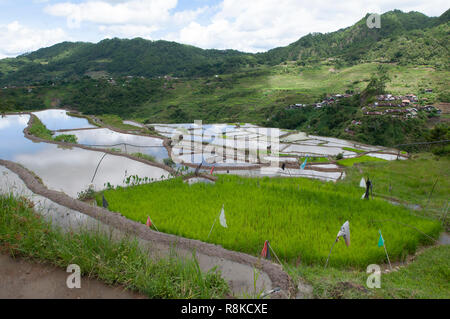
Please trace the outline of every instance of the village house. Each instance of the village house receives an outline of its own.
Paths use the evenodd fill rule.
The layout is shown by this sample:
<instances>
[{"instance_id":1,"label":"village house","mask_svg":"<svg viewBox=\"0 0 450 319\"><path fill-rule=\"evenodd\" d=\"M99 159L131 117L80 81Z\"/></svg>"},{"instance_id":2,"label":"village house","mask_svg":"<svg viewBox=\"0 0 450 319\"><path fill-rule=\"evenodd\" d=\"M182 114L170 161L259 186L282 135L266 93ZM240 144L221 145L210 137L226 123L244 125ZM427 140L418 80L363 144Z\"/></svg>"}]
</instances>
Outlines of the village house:
<instances>
[{"instance_id":1,"label":"village house","mask_svg":"<svg viewBox=\"0 0 450 319\"><path fill-rule=\"evenodd\" d=\"M441 114L441 110L432 105L427 105L423 107L418 108L420 109L419 110L425 111L429 113L435 111L438 113L436 114Z\"/></svg>"},{"instance_id":2,"label":"village house","mask_svg":"<svg viewBox=\"0 0 450 319\"><path fill-rule=\"evenodd\" d=\"M408 110L406 109L389 109L384 112L386 113L398 113L396 114L408 113Z\"/></svg>"},{"instance_id":3,"label":"village house","mask_svg":"<svg viewBox=\"0 0 450 319\"><path fill-rule=\"evenodd\" d=\"M383 115L383 112L377 111L368 111L370 112L365 112L364 115Z\"/></svg>"},{"instance_id":4,"label":"village house","mask_svg":"<svg viewBox=\"0 0 450 319\"><path fill-rule=\"evenodd\" d=\"M305 104L293 104L286 107L286 110L295 109L300 109L304 107L311 106L319 109L324 107L327 106L332 105L337 102L338 102L340 98L348 98L354 95L350 93L346 93L344 94L338 94L330 95L326 97L320 102L314 103L309 105Z\"/></svg>"},{"instance_id":5,"label":"village house","mask_svg":"<svg viewBox=\"0 0 450 319\"><path fill-rule=\"evenodd\" d=\"M411 103L412 102L408 99L404 99L403 101L402 99L402 104L405 106L409 106Z\"/></svg>"},{"instance_id":6,"label":"village house","mask_svg":"<svg viewBox=\"0 0 450 319\"><path fill-rule=\"evenodd\" d=\"M418 102L418 99L416 95L412 94L407 94L405 97L411 102Z\"/></svg>"}]
</instances>

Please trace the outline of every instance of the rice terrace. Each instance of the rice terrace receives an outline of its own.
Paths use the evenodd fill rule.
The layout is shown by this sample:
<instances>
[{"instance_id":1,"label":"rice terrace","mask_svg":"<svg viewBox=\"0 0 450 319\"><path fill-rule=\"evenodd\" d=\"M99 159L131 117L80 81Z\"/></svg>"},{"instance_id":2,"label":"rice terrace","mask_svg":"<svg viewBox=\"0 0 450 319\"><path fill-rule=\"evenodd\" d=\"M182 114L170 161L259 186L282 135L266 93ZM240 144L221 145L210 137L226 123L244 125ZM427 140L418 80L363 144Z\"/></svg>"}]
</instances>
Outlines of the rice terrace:
<instances>
[{"instance_id":1,"label":"rice terrace","mask_svg":"<svg viewBox=\"0 0 450 319\"><path fill-rule=\"evenodd\" d=\"M330 246L335 238L335 230L347 220L351 220L352 230L352 245L348 248L338 245L330 265L338 266L355 266L364 267L371 263L383 263L387 257L372 242L377 238L378 230L382 227L385 237L390 239L390 257L396 260L415 252L419 245L429 242L427 238L413 229L406 228L399 231L399 224L389 223L390 219L416 227L436 239L441 229L440 223L411 215L406 208L394 206L382 200L375 200L369 203L360 199L362 193L358 188L294 178L263 178L255 179L232 176L220 176L215 184L202 184L188 185L179 178L173 180L141 186L106 191L105 196L108 200L111 210L119 212L133 220L145 222L149 214L160 231L194 239L211 242L232 250L258 255L265 240L269 240L280 259L288 261L298 260L308 264L325 262ZM225 207L228 229L221 228L214 231L209 239L207 237L213 222L223 203Z\"/></svg>"},{"instance_id":2,"label":"rice terrace","mask_svg":"<svg viewBox=\"0 0 450 319\"><path fill-rule=\"evenodd\" d=\"M96 44L85 42L64 42L0 60L0 299L196 299L450 299L449 197L450 187L448 49L449 11L430 17L418 12L394 10L380 15L366 15L353 26L330 33L309 33L288 46L247 53L234 50L203 49L174 42L133 39L104 39ZM369 28L371 19L381 17L386 29ZM112 10L120 4L103 4Z\"/></svg>"}]
</instances>

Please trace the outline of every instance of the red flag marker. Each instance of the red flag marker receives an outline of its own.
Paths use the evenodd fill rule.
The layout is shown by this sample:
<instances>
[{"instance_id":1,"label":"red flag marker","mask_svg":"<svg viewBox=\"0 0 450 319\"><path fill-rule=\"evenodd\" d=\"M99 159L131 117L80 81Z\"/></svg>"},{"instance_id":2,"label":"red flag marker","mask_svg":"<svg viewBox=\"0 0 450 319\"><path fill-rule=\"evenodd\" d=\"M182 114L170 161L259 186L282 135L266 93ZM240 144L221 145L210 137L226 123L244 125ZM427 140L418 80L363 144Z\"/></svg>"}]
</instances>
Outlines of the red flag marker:
<instances>
[{"instance_id":1,"label":"red flag marker","mask_svg":"<svg viewBox=\"0 0 450 319\"><path fill-rule=\"evenodd\" d=\"M266 259L271 259L270 250L270 245L269 241L265 241L265 243L263 249L261 253L261 256Z\"/></svg>"},{"instance_id":2,"label":"red flag marker","mask_svg":"<svg viewBox=\"0 0 450 319\"><path fill-rule=\"evenodd\" d=\"M210 175L212 175L214 171L215 167L216 166L213 166L210 172Z\"/></svg>"},{"instance_id":3,"label":"red flag marker","mask_svg":"<svg viewBox=\"0 0 450 319\"><path fill-rule=\"evenodd\" d=\"M148 227L151 227L152 225L151 221L149 216L148 216L146 224Z\"/></svg>"},{"instance_id":4,"label":"red flag marker","mask_svg":"<svg viewBox=\"0 0 450 319\"><path fill-rule=\"evenodd\" d=\"M261 257L266 258L267 256L267 249L268 249L267 245L267 241L265 241L265 243L261 253Z\"/></svg>"}]
</instances>

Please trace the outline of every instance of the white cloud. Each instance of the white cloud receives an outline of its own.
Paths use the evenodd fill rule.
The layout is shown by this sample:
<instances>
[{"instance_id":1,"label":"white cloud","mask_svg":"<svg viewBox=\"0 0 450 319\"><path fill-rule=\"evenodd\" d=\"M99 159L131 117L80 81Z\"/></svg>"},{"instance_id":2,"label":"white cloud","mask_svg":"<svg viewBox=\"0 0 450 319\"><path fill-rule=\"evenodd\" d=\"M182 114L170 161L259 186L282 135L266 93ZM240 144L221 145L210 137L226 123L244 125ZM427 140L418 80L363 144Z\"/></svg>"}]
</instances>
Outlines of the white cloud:
<instances>
[{"instance_id":1,"label":"white cloud","mask_svg":"<svg viewBox=\"0 0 450 319\"><path fill-rule=\"evenodd\" d=\"M107 38L119 37L122 38L131 38L140 37L146 39L151 40L151 33L157 30L157 27L138 25L116 25L108 26L102 25L98 28L100 32L104 33Z\"/></svg>"},{"instance_id":2,"label":"white cloud","mask_svg":"<svg viewBox=\"0 0 450 319\"><path fill-rule=\"evenodd\" d=\"M418 11L431 15L440 15L447 7L446 2L441 0L432 0L427 2L415 0L399 0L394 3L390 0L371 1L365 0L332 1L320 0L311 1L287 0L260 0L256 1L224 0L219 7L218 11L211 19L210 24L202 25L194 21L177 32L167 35L172 40L187 43L205 48L217 48L222 49L231 48L251 52L264 51L268 49L289 44L297 40L302 36L312 32L330 32L352 25L369 12L374 13L382 13L397 8L406 11Z\"/></svg>"},{"instance_id":3,"label":"white cloud","mask_svg":"<svg viewBox=\"0 0 450 319\"><path fill-rule=\"evenodd\" d=\"M179 0L89 0L89 1L78 3L67 2L49 5L44 8L45 13L55 16L66 18L66 22L69 29L77 29L82 27L86 24L93 24L103 36L108 38L115 37L129 38L140 37L148 39L152 39L152 33L159 31L165 32L169 29L177 29L196 19L201 14L207 10L207 6L197 8L193 10L175 11Z\"/></svg>"},{"instance_id":4,"label":"white cloud","mask_svg":"<svg viewBox=\"0 0 450 319\"><path fill-rule=\"evenodd\" d=\"M19 54L36 50L40 48L50 46L65 40L68 38L64 30L60 28L50 29L43 29L39 30L22 25L17 20L8 24L0 25L0 58L16 56Z\"/></svg>"},{"instance_id":5,"label":"white cloud","mask_svg":"<svg viewBox=\"0 0 450 319\"><path fill-rule=\"evenodd\" d=\"M110 3L106 1L89 1L81 3L76 3L66 2L47 6L44 10L47 13L54 16L65 17L67 20L67 25L71 28L79 28L83 22L116 25L121 24L155 26L160 26L170 18L170 10L177 6L177 0L135 0L123 2L115 3Z\"/></svg>"}]
</instances>

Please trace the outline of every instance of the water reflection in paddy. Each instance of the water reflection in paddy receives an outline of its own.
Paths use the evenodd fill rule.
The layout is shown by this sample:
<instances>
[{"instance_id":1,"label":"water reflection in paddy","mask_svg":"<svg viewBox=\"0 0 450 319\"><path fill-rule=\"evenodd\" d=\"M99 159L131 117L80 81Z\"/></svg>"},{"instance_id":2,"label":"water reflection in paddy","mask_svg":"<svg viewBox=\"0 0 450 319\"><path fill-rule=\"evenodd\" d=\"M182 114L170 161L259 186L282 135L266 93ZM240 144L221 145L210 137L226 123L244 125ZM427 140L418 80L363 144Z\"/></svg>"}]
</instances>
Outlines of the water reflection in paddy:
<instances>
[{"instance_id":1,"label":"water reflection in paddy","mask_svg":"<svg viewBox=\"0 0 450 319\"><path fill-rule=\"evenodd\" d=\"M37 112L33 112L49 130L71 129L82 128L90 128L97 127L90 124L87 119L74 117L68 115L66 110L51 109L49 110L41 111Z\"/></svg>"},{"instance_id":2,"label":"water reflection in paddy","mask_svg":"<svg viewBox=\"0 0 450 319\"><path fill-rule=\"evenodd\" d=\"M116 132L106 128L101 128L93 130L78 130L61 132L57 132L55 135L67 134L76 135L79 144L106 149L111 148L118 149L122 152L129 153L127 154L140 153L150 155L154 157L158 162L162 163L164 159L169 157L167 150L163 145L163 140L158 138L128 134Z\"/></svg>"},{"instance_id":3,"label":"water reflection in paddy","mask_svg":"<svg viewBox=\"0 0 450 319\"><path fill-rule=\"evenodd\" d=\"M80 144L89 145L114 145L118 144L123 143L140 146L163 146L163 140L161 139L149 137L130 134L125 134L116 132L106 128L100 128L93 130L80 130L68 131L61 133L57 133L55 135L66 134L76 135Z\"/></svg>"},{"instance_id":4,"label":"water reflection in paddy","mask_svg":"<svg viewBox=\"0 0 450 319\"><path fill-rule=\"evenodd\" d=\"M105 153L86 150L78 148L64 148L58 145L45 143L35 143L23 137L23 129L27 126L29 115L9 115L0 119L0 158L19 163L40 176L47 187L54 190L62 191L71 196L76 197L78 192L86 189L90 184L97 166ZM113 185L122 185L125 175L136 175L160 180L162 176L168 177L168 172L160 168L151 166L126 158L107 154L102 161L92 185L97 189L103 189L105 183L109 182Z\"/></svg>"}]
</instances>

